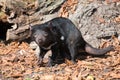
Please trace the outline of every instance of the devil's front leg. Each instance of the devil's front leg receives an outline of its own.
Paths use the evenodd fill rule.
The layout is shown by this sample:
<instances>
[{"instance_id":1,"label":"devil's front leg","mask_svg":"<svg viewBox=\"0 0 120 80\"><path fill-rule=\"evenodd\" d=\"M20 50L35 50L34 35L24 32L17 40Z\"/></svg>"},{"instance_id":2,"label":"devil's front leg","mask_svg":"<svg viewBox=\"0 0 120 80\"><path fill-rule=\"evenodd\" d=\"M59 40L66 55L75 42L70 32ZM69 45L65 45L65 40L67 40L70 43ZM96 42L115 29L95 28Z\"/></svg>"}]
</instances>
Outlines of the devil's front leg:
<instances>
[{"instance_id":1,"label":"devil's front leg","mask_svg":"<svg viewBox=\"0 0 120 80\"><path fill-rule=\"evenodd\" d=\"M42 49L44 48L38 47L40 48L40 52L38 58L38 62L37 62L40 67L43 63L43 59L45 55L48 50Z\"/></svg>"},{"instance_id":2,"label":"devil's front leg","mask_svg":"<svg viewBox=\"0 0 120 80\"><path fill-rule=\"evenodd\" d=\"M56 44L55 45L51 47L52 54L49 58L49 60L47 66L49 66L49 67L54 65L54 61L55 61L57 56L59 53L59 46L60 45Z\"/></svg>"}]
</instances>

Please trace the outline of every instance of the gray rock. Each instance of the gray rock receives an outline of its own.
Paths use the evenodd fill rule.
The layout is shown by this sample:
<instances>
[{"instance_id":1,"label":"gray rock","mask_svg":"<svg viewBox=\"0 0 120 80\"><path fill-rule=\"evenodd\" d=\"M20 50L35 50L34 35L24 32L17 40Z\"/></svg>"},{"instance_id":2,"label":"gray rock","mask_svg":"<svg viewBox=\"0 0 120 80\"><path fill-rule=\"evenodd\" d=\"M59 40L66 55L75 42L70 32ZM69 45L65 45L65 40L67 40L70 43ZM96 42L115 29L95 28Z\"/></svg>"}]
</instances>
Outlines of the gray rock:
<instances>
[{"instance_id":1,"label":"gray rock","mask_svg":"<svg viewBox=\"0 0 120 80\"><path fill-rule=\"evenodd\" d=\"M80 0L77 6L77 8L75 12L73 13L75 14L70 14L69 18L74 21L78 28L81 32L85 40L90 44L95 47L99 47L100 43L102 38L107 39L111 37L113 35L120 35L120 24L114 22L113 19L118 16L120 15L120 4L112 3L107 5L104 1L94 1L90 3L86 0L82 1L83 0Z\"/></svg>"},{"instance_id":2,"label":"gray rock","mask_svg":"<svg viewBox=\"0 0 120 80\"><path fill-rule=\"evenodd\" d=\"M35 54L37 58L39 58L40 50L39 46L37 45L35 41L33 41L30 43L30 47L34 50L35 50Z\"/></svg>"},{"instance_id":3,"label":"gray rock","mask_svg":"<svg viewBox=\"0 0 120 80\"><path fill-rule=\"evenodd\" d=\"M35 41L33 41L30 43L30 47L33 49L36 49L38 46Z\"/></svg>"}]
</instances>

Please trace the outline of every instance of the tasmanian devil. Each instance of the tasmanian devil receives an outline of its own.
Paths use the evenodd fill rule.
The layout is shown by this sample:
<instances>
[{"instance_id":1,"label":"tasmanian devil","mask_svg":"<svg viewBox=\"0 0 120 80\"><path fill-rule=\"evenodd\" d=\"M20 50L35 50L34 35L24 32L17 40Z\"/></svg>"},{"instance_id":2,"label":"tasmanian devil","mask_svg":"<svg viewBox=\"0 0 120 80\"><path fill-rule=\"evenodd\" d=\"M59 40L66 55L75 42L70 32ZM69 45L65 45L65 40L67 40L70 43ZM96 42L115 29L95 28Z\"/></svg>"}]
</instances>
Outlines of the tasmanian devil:
<instances>
[{"instance_id":1,"label":"tasmanian devil","mask_svg":"<svg viewBox=\"0 0 120 80\"><path fill-rule=\"evenodd\" d=\"M81 49L86 51L87 53L98 56L101 55L103 55L109 51L111 51L113 48L113 46L110 46L106 48L102 49L98 49L93 47L86 42L83 38L80 31L78 30L72 22L72 21L66 18L60 17L56 17L58 18L55 18L49 21L42 24L35 25L31 27L31 38L39 45L40 49L39 60L38 59L39 64L41 64L44 56L45 55L47 51L51 49L52 53L52 57L51 55L50 59L48 63L48 66L51 66L57 55L59 54L63 57L68 57L66 58L72 59L70 60L74 63L76 61L76 57L79 52L77 51L81 50Z\"/></svg>"}]
</instances>

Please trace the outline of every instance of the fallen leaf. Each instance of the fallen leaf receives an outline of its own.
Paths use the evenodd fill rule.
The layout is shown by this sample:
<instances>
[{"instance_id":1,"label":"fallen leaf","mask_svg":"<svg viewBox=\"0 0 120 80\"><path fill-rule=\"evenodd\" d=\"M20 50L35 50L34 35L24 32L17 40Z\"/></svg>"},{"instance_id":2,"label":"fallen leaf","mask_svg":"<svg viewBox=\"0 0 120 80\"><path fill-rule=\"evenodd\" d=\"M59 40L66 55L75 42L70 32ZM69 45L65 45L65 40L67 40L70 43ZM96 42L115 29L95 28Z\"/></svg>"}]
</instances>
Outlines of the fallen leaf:
<instances>
[{"instance_id":1,"label":"fallen leaf","mask_svg":"<svg viewBox=\"0 0 120 80\"><path fill-rule=\"evenodd\" d=\"M96 79L92 76L91 75L87 76L86 80L94 80Z\"/></svg>"},{"instance_id":2,"label":"fallen leaf","mask_svg":"<svg viewBox=\"0 0 120 80\"><path fill-rule=\"evenodd\" d=\"M71 73L72 71L73 70L68 67L66 67L65 70L66 71Z\"/></svg>"},{"instance_id":3,"label":"fallen leaf","mask_svg":"<svg viewBox=\"0 0 120 80\"><path fill-rule=\"evenodd\" d=\"M41 80L55 80L55 74L50 74L52 75L48 74L50 75L45 75L40 77Z\"/></svg>"},{"instance_id":4,"label":"fallen leaf","mask_svg":"<svg viewBox=\"0 0 120 80\"><path fill-rule=\"evenodd\" d=\"M18 78L23 76L23 74L20 74L14 73L16 74L13 74L9 77Z\"/></svg>"},{"instance_id":5,"label":"fallen leaf","mask_svg":"<svg viewBox=\"0 0 120 80\"><path fill-rule=\"evenodd\" d=\"M67 0L62 6L60 10L60 15L58 16L67 17L69 16L69 12L74 13L75 10L78 2L78 0Z\"/></svg>"}]
</instances>

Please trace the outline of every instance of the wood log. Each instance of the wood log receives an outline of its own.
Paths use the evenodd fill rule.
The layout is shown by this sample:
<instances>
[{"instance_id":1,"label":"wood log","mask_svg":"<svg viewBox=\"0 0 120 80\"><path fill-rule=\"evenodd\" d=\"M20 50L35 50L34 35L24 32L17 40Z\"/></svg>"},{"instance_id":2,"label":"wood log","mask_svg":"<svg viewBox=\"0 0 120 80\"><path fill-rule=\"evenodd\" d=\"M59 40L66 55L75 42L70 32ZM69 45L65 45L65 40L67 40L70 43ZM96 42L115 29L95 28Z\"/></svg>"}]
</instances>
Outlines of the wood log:
<instances>
[{"instance_id":1,"label":"wood log","mask_svg":"<svg viewBox=\"0 0 120 80\"><path fill-rule=\"evenodd\" d=\"M21 41L26 39L30 37L31 32L29 26L24 26L26 27L22 26L24 27L18 27L17 30L16 30L12 28L13 29L8 29L7 33L6 34L6 40L10 40L15 41L13 40L17 41L15 40L20 41Z\"/></svg>"}]
</instances>

